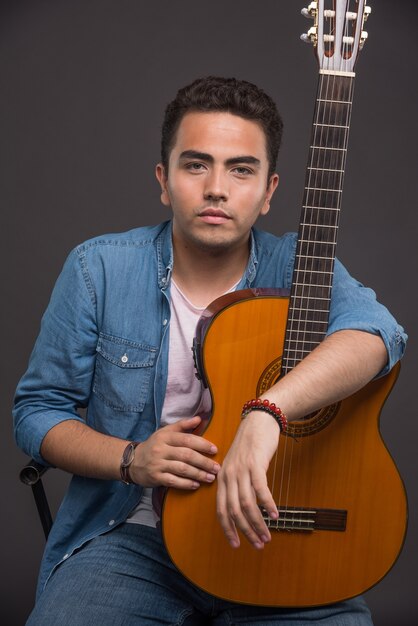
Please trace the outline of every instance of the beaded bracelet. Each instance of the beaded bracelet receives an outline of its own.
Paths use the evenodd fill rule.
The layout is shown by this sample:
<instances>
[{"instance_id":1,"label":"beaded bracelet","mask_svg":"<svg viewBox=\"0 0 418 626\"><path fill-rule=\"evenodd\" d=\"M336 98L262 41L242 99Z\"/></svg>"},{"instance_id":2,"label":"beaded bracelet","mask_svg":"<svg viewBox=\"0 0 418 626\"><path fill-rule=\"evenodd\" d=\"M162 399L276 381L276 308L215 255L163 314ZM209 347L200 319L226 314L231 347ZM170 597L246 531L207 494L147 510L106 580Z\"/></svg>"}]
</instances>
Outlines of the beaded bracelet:
<instances>
[{"instance_id":1,"label":"beaded bracelet","mask_svg":"<svg viewBox=\"0 0 418 626\"><path fill-rule=\"evenodd\" d=\"M260 398L256 399L253 399L245 403L242 410L241 417L243 420L252 410L259 410L264 411L271 415L275 419L279 426L281 433L285 433L288 427L288 421L284 413L274 403L270 403L267 399L263 400Z\"/></svg>"}]
</instances>

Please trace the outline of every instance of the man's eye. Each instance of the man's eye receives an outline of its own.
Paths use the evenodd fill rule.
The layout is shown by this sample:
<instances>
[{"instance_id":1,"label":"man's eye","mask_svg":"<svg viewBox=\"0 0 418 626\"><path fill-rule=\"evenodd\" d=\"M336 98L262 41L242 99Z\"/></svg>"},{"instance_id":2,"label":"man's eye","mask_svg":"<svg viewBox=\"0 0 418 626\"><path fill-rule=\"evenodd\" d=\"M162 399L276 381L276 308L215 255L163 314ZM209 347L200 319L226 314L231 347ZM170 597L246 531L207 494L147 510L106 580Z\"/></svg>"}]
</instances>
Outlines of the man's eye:
<instances>
[{"instance_id":1,"label":"man's eye","mask_svg":"<svg viewBox=\"0 0 418 626\"><path fill-rule=\"evenodd\" d=\"M186 169L193 172L199 172L203 170L204 169L204 165L201 163L197 162L194 162L186 164Z\"/></svg>"},{"instance_id":2,"label":"man's eye","mask_svg":"<svg viewBox=\"0 0 418 626\"><path fill-rule=\"evenodd\" d=\"M239 166L234 168L234 172L241 176L244 176L252 174L252 170L246 167L242 166Z\"/></svg>"}]
</instances>

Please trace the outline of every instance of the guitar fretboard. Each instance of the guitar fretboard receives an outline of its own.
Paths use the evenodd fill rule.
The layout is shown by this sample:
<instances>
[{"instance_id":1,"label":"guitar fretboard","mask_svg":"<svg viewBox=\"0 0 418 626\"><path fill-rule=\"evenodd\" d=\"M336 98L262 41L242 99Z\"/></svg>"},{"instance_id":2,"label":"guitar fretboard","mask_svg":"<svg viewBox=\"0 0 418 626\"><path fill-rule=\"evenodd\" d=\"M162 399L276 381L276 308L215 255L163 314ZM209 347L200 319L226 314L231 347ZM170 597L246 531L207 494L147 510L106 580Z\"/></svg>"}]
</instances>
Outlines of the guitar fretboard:
<instances>
[{"instance_id":1,"label":"guitar fretboard","mask_svg":"<svg viewBox=\"0 0 418 626\"><path fill-rule=\"evenodd\" d=\"M292 283L288 320L286 330L282 369L283 373L287 373L322 341L327 331L337 237L352 104L354 77L320 74L314 116L296 254Z\"/></svg>"}]
</instances>

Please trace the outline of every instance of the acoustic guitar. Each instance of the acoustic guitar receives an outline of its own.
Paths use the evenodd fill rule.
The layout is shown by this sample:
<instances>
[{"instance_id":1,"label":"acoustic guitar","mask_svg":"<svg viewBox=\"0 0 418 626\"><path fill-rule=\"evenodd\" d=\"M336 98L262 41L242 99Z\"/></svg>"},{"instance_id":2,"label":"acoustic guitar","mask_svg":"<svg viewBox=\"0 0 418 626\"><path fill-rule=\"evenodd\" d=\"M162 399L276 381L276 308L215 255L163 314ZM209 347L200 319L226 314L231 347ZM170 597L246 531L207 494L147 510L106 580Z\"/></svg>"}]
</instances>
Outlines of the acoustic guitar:
<instances>
[{"instance_id":1,"label":"acoustic guitar","mask_svg":"<svg viewBox=\"0 0 418 626\"><path fill-rule=\"evenodd\" d=\"M287 433L281 436L279 446L268 472L268 482L280 515L275 521L263 513L273 539L259 552L243 540L239 549L229 547L216 516L216 484L202 485L196 492L168 489L163 503L162 530L167 550L175 566L194 584L217 597L241 603L289 607L316 606L340 601L364 592L378 582L393 565L403 545L407 521L407 502L403 483L379 432L380 411L398 376L399 365L386 376L373 381L351 397L290 424ZM305 37L314 43L320 68L302 211L291 291L262 289L244 290L217 299L205 312L198 325L195 343L195 356L199 370L211 391L212 411L204 435L218 446L217 460L221 465L239 427L241 409L247 398L258 397L316 347L326 334L355 75L354 64L367 35L363 30L369 11L364 0L351 1L347 0L317 1L302 11L316 22Z\"/></svg>"}]
</instances>

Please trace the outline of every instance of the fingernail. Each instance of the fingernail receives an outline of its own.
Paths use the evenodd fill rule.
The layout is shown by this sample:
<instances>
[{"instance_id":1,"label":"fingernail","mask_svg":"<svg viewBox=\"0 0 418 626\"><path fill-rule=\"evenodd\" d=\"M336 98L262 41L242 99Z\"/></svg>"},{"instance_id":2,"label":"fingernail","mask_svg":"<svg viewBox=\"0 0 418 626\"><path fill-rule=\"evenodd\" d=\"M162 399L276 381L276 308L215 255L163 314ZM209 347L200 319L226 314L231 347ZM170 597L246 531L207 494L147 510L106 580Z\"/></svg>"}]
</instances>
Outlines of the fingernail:
<instances>
[{"instance_id":1,"label":"fingernail","mask_svg":"<svg viewBox=\"0 0 418 626\"><path fill-rule=\"evenodd\" d=\"M215 475L211 474L207 474L206 476L206 480L209 482L213 482L215 478Z\"/></svg>"},{"instance_id":2,"label":"fingernail","mask_svg":"<svg viewBox=\"0 0 418 626\"><path fill-rule=\"evenodd\" d=\"M213 453L217 453L217 451L218 451L216 446L212 445L210 449L210 452Z\"/></svg>"}]
</instances>

